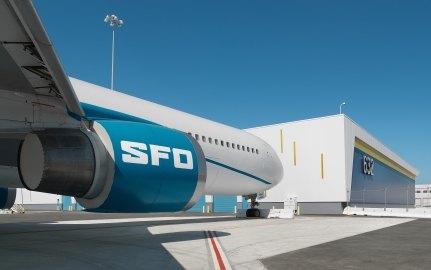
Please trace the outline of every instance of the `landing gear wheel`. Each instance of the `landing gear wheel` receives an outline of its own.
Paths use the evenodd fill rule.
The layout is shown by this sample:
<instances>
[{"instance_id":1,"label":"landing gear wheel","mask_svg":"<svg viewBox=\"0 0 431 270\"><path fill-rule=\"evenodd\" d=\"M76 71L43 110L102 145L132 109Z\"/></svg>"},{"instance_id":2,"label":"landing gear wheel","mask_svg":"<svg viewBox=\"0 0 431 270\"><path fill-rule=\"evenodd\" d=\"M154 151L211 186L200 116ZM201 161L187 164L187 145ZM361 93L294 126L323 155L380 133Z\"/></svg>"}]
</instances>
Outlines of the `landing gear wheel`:
<instances>
[{"instance_id":1,"label":"landing gear wheel","mask_svg":"<svg viewBox=\"0 0 431 270\"><path fill-rule=\"evenodd\" d=\"M246 217L260 217L260 210L256 208L250 208L252 209L247 209L246 213Z\"/></svg>"}]
</instances>

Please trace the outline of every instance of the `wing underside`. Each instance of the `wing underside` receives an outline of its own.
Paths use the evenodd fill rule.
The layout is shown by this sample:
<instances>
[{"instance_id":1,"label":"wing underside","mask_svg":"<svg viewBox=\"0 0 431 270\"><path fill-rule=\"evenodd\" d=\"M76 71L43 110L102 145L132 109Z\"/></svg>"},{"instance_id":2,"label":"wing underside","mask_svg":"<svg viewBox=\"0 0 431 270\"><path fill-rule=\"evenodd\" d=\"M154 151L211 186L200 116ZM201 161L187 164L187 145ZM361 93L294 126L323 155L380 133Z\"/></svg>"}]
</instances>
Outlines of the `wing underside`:
<instances>
[{"instance_id":1,"label":"wing underside","mask_svg":"<svg viewBox=\"0 0 431 270\"><path fill-rule=\"evenodd\" d=\"M83 116L83 111L77 97L69 80L56 54L52 44L39 18L31 1L27 0L2 0L0 3L0 90L51 98L58 99L58 104L64 104L68 111L76 115Z\"/></svg>"}]
</instances>

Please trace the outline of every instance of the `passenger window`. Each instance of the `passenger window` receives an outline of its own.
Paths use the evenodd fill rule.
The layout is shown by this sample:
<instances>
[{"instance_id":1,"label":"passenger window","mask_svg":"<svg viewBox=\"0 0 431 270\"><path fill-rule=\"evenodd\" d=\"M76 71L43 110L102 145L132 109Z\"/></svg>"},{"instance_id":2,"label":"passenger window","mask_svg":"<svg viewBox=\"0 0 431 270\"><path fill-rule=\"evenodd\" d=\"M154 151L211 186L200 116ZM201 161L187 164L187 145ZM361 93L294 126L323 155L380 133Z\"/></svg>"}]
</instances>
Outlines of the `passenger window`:
<instances>
[{"instance_id":1,"label":"passenger window","mask_svg":"<svg viewBox=\"0 0 431 270\"><path fill-rule=\"evenodd\" d=\"M195 138L198 142L199 140L199 135L197 134L195 134Z\"/></svg>"},{"instance_id":2,"label":"passenger window","mask_svg":"<svg viewBox=\"0 0 431 270\"><path fill-rule=\"evenodd\" d=\"M254 148L252 148L252 153L254 153Z\"/></svg>"},{"instance_id":3,"label":"passenger window","mask_svg":"<svg viewBox=\"0 0 431 270\"><path fill-rule=\"evenodd\" d=\"M212 144L212 138L210 136L209 139L208 139L210 144Z\"/></svg>"},{"instance_id":4,"label":"passenger window","mask_svg":"<svg viewBox=\"0 0 431 270\"><path fill-rule=\"evenodd\" d=\"M250 152L250 148L248 146L247 148L247 152Z\"/></svg>"},{"instance_id":5,"label":"passenger window","mask_svg":"<svg viewBox=\"0 0 431 270\"><path fill-rule=\"evenodd\" d=\"M235 149L235 143L232 143L232 148Z\"/></svg>"},{"instance_id":6,"label":"passenger window","mask_svg":"<svg viewBox=\"0 0 431 270\"><path fill-rule=\"evenodd\" d=\"M245 151L245 146L242 146L242 151Z\"/></svg>"},{"instance_id":7,"label":"passenger window","mask_svg":"<svg viewBox=\"0 0 431 270\"><path fill-rule=\"evenodd\" d=\"M226 142L226 146L229 148L230 147L230 143L228 142Z\"/></svg>"},{"instance_id":8,"label":"passenger window","mask_svg":"<svg viewBox=\"0 0 431 270\"><path fill-rule=\"evenodd\" d=\"M237 144L237 149L240 150L240 146L241 145Z\"/></svg>"},{"instance_id":9,"label":"passenger window","mask_svg":"<svg viewBox=\"0 0 431 270\"><path fill-rule=\"evenodd\" d=\"M256 150L256 154L259 154L259 150L257 148Z\"/></svg>"},{"instance_id":10,"label":"passenger window","mask_svg":"<svg viewBox=\"0 0 431 270\"><path fill-rule=\"evenodd\" d=\"M206 142L206 137L204 136L202 136L202 141L205 142Z\"/></svg>"},{"instance_id":11,"label":"passenger window","mask_svg":"<svg viewBox=\"0 0 431 270\"><path fill-rule=\"evenodd\" d=\"M190 132L188 132L188 135L192 136L192 133Z\"/></svg>"},{"instance_id":12,"label":"passenger window","mask_svg":"<svg viewBox=\"0 0 431 270\"><path fill-rule=\"evenodd\" d=\"M218 139L215 139L215 144L218 145Z\"/></svg>"}]
</instances>

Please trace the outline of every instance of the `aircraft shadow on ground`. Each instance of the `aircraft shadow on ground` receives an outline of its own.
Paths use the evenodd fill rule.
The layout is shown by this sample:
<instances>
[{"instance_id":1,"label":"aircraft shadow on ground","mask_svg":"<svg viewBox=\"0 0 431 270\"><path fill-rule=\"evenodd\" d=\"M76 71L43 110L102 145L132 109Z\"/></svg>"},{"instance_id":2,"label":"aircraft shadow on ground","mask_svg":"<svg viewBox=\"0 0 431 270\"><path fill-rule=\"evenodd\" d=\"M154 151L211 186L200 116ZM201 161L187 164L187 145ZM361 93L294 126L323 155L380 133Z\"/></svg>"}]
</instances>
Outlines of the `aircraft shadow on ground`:
<instances>
[{"instance_id":1,"label":"aircraft shadow on ground","mask_svg":"<svg viewBox=\"0 0 431 270\"><path fill-rule=\"evenodd\" d=\"M174 249L182 254L186 253L192 260L198 258L198 263L208 262L211 258L207 250L206 244L197 244L203 249L193 250L186 248L179 242L186 242L206 239L205 231L197 230L152 234L147 228L155 226L228 221L233 218L217 218L207 219L203 218L195 220L178 220L116 223L111 224L77 225L36 223L4 224L0 225L0 252L1 256L0 269L127 269L185 269L180 263L168 250L166 245L175 245ZM217 237L225 237L231 234L221 231L215 231Z\"/></svg>"}]
</instances>

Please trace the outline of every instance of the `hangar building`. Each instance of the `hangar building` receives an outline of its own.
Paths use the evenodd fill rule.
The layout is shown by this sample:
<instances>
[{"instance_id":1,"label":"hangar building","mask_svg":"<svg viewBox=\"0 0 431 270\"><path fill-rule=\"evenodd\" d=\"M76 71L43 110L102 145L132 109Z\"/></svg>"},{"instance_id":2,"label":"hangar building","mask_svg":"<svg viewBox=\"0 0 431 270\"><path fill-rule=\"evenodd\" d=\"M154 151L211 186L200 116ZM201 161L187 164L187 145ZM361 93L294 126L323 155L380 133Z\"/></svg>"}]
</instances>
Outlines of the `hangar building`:
<instances>
[{"instance_id":1,"label":"hangar building","mask_svg":"<svg viewBox=\"0 0 431 270\"><path fill-rule=\"evenodd\" d=\"M246 130L265 140L276 150L284 168L284 178L277 186L267 192L260 201L260 208L283 208L283 203L289 199L297 202L297 210L303 214L341 214L347 205L361 207L415 207L415 179L419 171L345 115L341 114L331 116L254 128Z\"/></svg>"}]
</instances>

